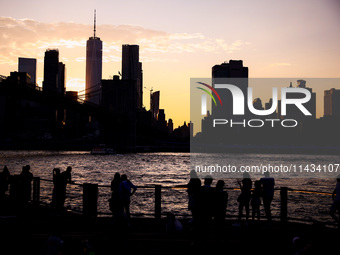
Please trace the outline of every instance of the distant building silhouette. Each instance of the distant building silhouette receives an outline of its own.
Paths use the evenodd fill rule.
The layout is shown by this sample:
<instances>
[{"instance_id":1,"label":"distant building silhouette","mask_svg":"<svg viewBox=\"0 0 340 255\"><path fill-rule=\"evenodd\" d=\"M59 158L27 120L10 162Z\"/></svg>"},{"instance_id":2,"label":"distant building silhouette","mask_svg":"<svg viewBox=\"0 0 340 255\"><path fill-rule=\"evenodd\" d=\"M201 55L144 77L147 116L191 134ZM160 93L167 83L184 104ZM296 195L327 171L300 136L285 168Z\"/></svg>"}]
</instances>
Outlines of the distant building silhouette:
<instances>
[{"instance_id":1,"label":"distant building silhouette","mask_svg":"<svg viewBox=\"0 0 340 255\"><path fill-rule=\"evenodd\" d=\"M156 91L151 94L150 93L151 98L150 103L150 110L154 119L158 119L157 118L159 111L160 95L160 91Z\"/></svg>"},{"instance_id":2,"label":"distant building silhouette","mask_svg":"<svg viewBox=\"0 0 340 255\"><path fill-rule=\"evenodd\" d=\"M130 45L126 44L122 46L122 79L125 80L131 80L131 82L136 82L137 94L137 106L140 110L141 109L143 104L143 80L142 67L142 63L139 62L139 46L137 45Z\"/></svg>"},{"instance_id":3,"label":"distant building silhouette","mask_svg":"<svg viewBox=\"0 0 340 255\"><path fill-rule=\"evenodd\" d=\"M190 121L188 125L189 125L189 126L190 131L189 129L190 134L191 139L193 137L194 127L194 123Z\"/></svg>"},{"instance_id":4,"label":"distant building silhouette","mask_svg":"<svg viewBox=\"0 0 340 255\"><path fill-rule=\"evenodd\" d=\"M136 143L136 124L137 102L136 83L129 80L121 80L119 76L115 75L112 80L102 80L102 95L103 95L101 103L102 108L120 115L124 116L125 120L118 125L114 122L105 124L108 126L113 126L110 128L106 128L106 130L111 130L105 134L107 140L111 140L116 142L120 146L126 148L131 151L135 149ZM118 128L118 131L113 131ZM108 122L111 120L107 120Z\"/></svg>"},{"instance_id":5,"label":"distant building silhouette","mask_svg":"<svg viewBox=\"0 0 340 255\"><path fill-rule=\"evenodd\" d=\"M168 124L169 134L172 134L173 132L173 121L171 118L168 120Z\"/></svg>"},{"instance_id":6,"label":"distant building silhouette","mask_svg":"<svg viewBox=\"0 0 340 255\"><path fill-rule=\"evenodd\" d=\"M182 126L178 126L178 128L176 128L173 132L174 136L182 138L189 138L190 136L191 129L191 125L189 122L188 126L185 121L184 124Z\"/></svg>"},{"instance_id":7,"label":"distant building silhouette","mask_svg":"<svg viewBox=\"0 0 340 255\"><path fill-rule=\"evenodd\" d=\"M230 60L228 64L225 62L219 65L212 66L212 73L213 87L215 88L215 82L221 83L221 82L235 85L241 89L243 93L245 98L247 98L248 80L248 67L243 67L243 60ZM220 95L222 101L225 107L219 107L212 104L212 114L215 116L223 116L223 118L229 118L234 117L235 120L239 116L232 116L233 108L233 102L231 94L228 90L227 93L225 90L217 89L217 91L221 91ZM243 77L245 79L239 79ZM247 109L247 107L244 108ZM241 117L244 118L244 116Z\"/></svg>"},{"instance_id":8,"label":"distant building silhouette","mask_svg":"<svg viewBox=\"0 0 340 255\"><path fill-rule=\"evenodd\" d=\"M31 84L31 76L26 72L10 72L10 78L9 76L10 81L17 85L26 86Z\"/></svg>"},{"instance_id":9,"label":"distant building silhouette","mask_svg":"<svg viewBox=\"0 0 340 255\"><path fill-rule=\"evenodd\" d=\"M297 80L297 88L303 88L309 90L311 94L311 98L308 102L303 104L306 109L312 114L311 116L307 116L302 113L295 105L289 104L286 107L286 115L281 117L281 118L288 119L294 119L298 121L299 123L312 119L316 119L316 93L310 88L306 87L306 81L304 80ZM302 93L288 93L286 97L291 99L295 98L300 98L305 96L300 94ZM281 100L279 100L278 105L279 113L281 116ZM290 87L292 87L292 83L290 83Z\"/></svg>"},{"instance_id":10,"label":"distant building silhouette","mask_svg":"<svg viewBox=\"0 0 340 255\"><path fill-rule=\"evenodd\" d=\"M159 109L158 118L158 123L163 127L167 126L166 125L166 122L165 113L164 109Z\"/></svg>"},{"instance_id":11,"label":"distant building silhouette","mask_svg":"<svg viewBox=\"0 0 340 255\"><path fill-rule=\"evenodd\" d=\"M31 83L35 85L36 85L36 59L32 58L23 58L19 57L18 62L18 72L25 72L29 74L31 78Z\"/></svg>"},{"instance_id":12,"label":"distant building silhouette","mask_svg":"<svg viewBox=\"0 0 340 255\"><path fill-rule=\"evenodd\" d=\"M260 110L264 110L263 105L262 107L262 102L260 98L257 98L253 100L253 105L255 109Z\"/></svg>"},{"instance_id":13,"label":"distant building silhouette","mask_svg":"<svg viewBox=\"0 0 340 255\"><path fill-rule=\"evenodd\" d=\"M66 68L64 63L60 62L58 64L58 85L57 90L59 94L64 95L65 95L66 91Z\"/></svg>"},{"instance_id":14,"label":"distant building silhouette","mask_svg":"<svg viewBox=\"0 0 340 255\"><path fill-rule=\"evenodd\" d=\"M94 35L87 40L86 51L86 93L85 100L92 103L99 105L101 100L101 90L102 68L102 42L99 37L96 37L96 14L95 12L94 21Z\"/></svg>"},{"instance_id":15,"label":"distant building silhouette","mask_svg":"<svg viewBox=\"0 0 340 255\"><path fill-rule=\"evenodd\" d=\"M46 92L57 92L58 84L58 76L59 70L58 72L59 64L59 53L58 49L47 49L45 53L44 62L44 72L43 91Z\"/></svg>"},{"instance_id":16,"label":"distant building silhouette","mask_svg":"<svg viewBox=\"0 0 340 255\"><path fill-rule=\"evenodd\" d=\"M332 89L324 91L324 116L340 117L340 90L332 88Z\"/></svg>"},{"instance_id":17,"label":"distant building silhouette","mask_svg":"<svg viewBox=\"0 0 340 255\"><path fill-rule=\"evenodd\" d=\"M102 80L102 92L103 96L101 104L104 109L107 109L120 114L129 115L134 115L137 109L137 104L136 84L129 81L131 80L122 80L118 75L114 75L112 80Z\"/></svg>"},{"instance_id":18,"label":"distant building silhouette","mask_svg":"<svg viewBox=\"0 0 340 255\"><path fill-rule=\"evenodd\" d=\"M248 78L248 67L244 67L243 65L243 61L241 60L229 60L229 64L225 62L219 65L216 65L212 67L212 77L215 78Z\"/></svg>"},{"instance_id":19,"label":"distant building silhouette","mask_svg":"<svg viewBox=\"0 0 340 255\"><path fill-rule=\"evenodd\" d=\"M238 125L238 126L230 128L226 131L222 129L227 127L221 127L213 128L213 119L225 119L232 120L239 123L250 116L246 106L248 100L244 100L245 115L233 115L233 101L232 94L229 90L225 89L216 88L216 84L231 84L239 88L243 92L244 98L247 98L248 80L248 67L243 67L243 60L231 60L227 63L223 63L212 67L212 85L218 93L224 106L219 104L215 105L214 102L211 103L212 107L212 113L208 112L207 116L202 121L201 129L203 137L208 141L215 141L218 137L222 137L227 143L234 143L237 138L240 142L240 137L244 138L243 133L244 133L243 126Z\"/></svg>"},{"instance_id":20,"label":"distant building silhouette","mask_svg":"<svg viewBox=\"0 0 340 255\"><path fill-rule=\"evenodd\" d=\"M66 97L71 99L75 101L79 100L78 99L78 91L66 91Z\"/></svg>"},{"instance_id":21,"label":"distant building silhouette","mask_svg":"<svg viewBox=\"0 0 340 255\"><path fill-rule=\"evenodd\" d=\"M297 80L297 87L300 88L306 88L306 81L304 80Z\"/></svg>"}]
</instances>

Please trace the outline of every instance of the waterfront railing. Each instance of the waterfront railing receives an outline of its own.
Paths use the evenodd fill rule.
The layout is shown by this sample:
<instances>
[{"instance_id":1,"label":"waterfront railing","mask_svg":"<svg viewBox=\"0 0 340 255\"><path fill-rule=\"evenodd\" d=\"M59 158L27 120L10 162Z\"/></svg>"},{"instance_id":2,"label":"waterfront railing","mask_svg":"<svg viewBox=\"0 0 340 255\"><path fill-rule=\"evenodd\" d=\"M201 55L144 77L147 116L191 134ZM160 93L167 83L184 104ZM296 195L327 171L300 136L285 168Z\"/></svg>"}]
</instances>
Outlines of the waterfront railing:
<instances>
[{"instance_id":1,"label":"waterfront railing","mask_svg":"<svg viewBox=\"0 0 340 255\"><path fill-rule=\"evenodd\" d=\"M321 221L328 225L336 225L331 220L329 213L329 209L331 202L331 197L332 193L308 190L303 190L291 189L287 187L276 188L272 205L272 216L274 220L287 221L298 221L311 223ZM132 199L131 210L132 215L136 217L153 217L158 219L170 212L174 213L177 217L187 218L191 217L190 211L187 209L188 199L185 185L172 186L152 185L140 186ZM110 186L90 183L79 184L79 183L68 184L67 190L67 199L65 203L66 209L87 216L110 216L109 203L108 201L111 196ZM33 191L32 198L33 203L48 206L52 199L53 181L51 180L35 177L33 181ZM228 210L226 217L230 219L237 219L238 215L238 206L237 197L241 189L229 187L227 189L229 196ZM264 218L264 211L262 208L261 217Z\"/></svg>"}]
</instances>

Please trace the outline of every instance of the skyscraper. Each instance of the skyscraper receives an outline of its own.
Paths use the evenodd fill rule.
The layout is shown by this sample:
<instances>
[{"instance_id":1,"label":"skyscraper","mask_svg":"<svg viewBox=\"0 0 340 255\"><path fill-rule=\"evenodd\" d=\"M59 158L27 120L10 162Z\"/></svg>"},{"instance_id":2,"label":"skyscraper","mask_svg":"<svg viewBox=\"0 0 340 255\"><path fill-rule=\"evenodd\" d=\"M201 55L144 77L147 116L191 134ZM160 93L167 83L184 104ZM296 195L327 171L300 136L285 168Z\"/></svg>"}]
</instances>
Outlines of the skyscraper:
<instances>
[{"instance_id":1,"label":"skyscraper","mask_svg":"<svg viewBox=\"0 0 340 255\"><path fill-rule=\"evenodd\" d=\"M94 35L87 40L86 53L86 93L85 100L95 104L100 104L101 98L101 90L102 68L102 42L99 37L96 37L96 11L94 14Z\"/></svg>"},{"instance_id":2,"label":"skyscraper","mask_svg":"<svg viewBox=\"0 0 340 255\"><path fill-rule=\"evenodd\" d=\"M158 119L157 118L159 111L160 94L160 91L157 91L150 94L151 99L150 102L150 108L152 115L154 119Z\"/></svg>"},{"instance_id":3,"label":"skyscraper","mask_svg":"<svg viewBox=\"0 0 340 255\"><path fill-rule=\"evenodd\" d=\"M298 109L295 105L289 104L286 107L286 115L282 117L286 119L294 119L300 122L306 121L308 119L315 119L316 117L316 93L310 88L306 87L306 81L304 80L297 80L297 84L296 88L303 88L309 90L311 94L311 98L308 102L304 103L304 107L311 113L311 116L306 116L302 113L300 109ZM290 99L296 99L301 98L304 96L300 94L302 93L289 93L287 97ZM281 115L281 102L279 105L279 111ZM290 87L292 87L292 84L290 84Z\"/></svg>"},{"instance_id":4,"label":"skyscraper","mask_svg":"<svg viewBox=\"0 0 340 255\"><path fill-rule=\"evenodd\" d=\"M122 79L125 80L130 80L136 82L137 92L137 108L142 108L143 102L142 97L143 99L143 92L142 71L142 63L139 62L139 46L137 45L129 45L127 44L122 46Z\"/></svg>"},{"instance_id":5,"label":"skyscraper","mask_svg":"<svg viewBox=\"0 0 340 255\"><path fill-rule=\"evenodd\" d=\"M220 65L216 65L212 67L212 74L213 86L214 88L216 83L232 84L236 86L241 89L243 93L245 98L247 98L248 80L248 67L243 67L243 60L230 60L229 63L224 62ZM240 118L240 116L233 116L233 101L232 96L230 92L222 89L215 89L220 92L221 100L223 103L224 107L219 107L212 104L212 114L215 116L221 116L229 118L233 117L235 119Z\"/></svg>"},{"instance_id":6,"label":"skyscraper","mask_svg":"<svg viewBox=\"0 0 340 255\"><path fill-rule=\"evenodd\" d=\"M57 92L58 84L58 77L59 57L59 53L58 49L47 49L45 53L44 62L44 72L43 91L46 92Z\"/></svg>"},{"instance_id":7,"label":"skyscraper","mask_svg":"<svg viewBox=\"0 0 340 255\"><path fill-rule=\"evenodd\" d=\"M324 91L324 116L331 116L335 117L335 116L339 117L340 115L340 90L332 88L332 89Z\"/></svg>"},{"instance_id":8,"label":"skyscraper","mask_svg":"<svg viewBox=\"0 0 340 255\"><path fill-rule=\"evenodd\" d=\"M65 80L66 82L66 71L65 64L64 64L61 62L59 62L58 65L58 86L57 90L59 94L65 95L66 91Z\"/></svg>"},{"instance_id":9,"label":"skyscraper","mask_svg":"<svg viewBox=\"0 0 340 255\"><path fill-rule=\"evenodd\" d=\"M28 73L31 77L31 83L35 85L36 85L36 59L32 58L23 58L19 57L18 66L18 72L24 72Z\"/></svg>"}]
</instances>

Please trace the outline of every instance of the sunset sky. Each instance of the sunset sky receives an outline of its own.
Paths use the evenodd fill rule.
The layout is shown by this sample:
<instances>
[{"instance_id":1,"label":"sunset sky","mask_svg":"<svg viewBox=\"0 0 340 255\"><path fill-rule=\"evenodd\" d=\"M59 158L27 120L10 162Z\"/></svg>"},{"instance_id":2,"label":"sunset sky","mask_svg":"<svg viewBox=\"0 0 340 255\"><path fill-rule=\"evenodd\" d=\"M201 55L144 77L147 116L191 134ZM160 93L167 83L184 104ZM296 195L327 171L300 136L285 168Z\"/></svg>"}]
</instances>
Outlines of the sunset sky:
<instances>
[{"instance_id":1,"label":"sunset sky","mask_svg":"<svg viewBox=\"0 0 340 255\"><path fill-rule=\"evenodd\" d=\"M260 0L256 1L248 0L233 1L223 0L200 1L186 0L159 1L153 0L139 1L135 0L117 1L64 1L35 0L27 1L12 0L8 1L0 0L0 74L5 75L17 70L18 57L38 58L37 74L39 87L43 79L43 61L44 53L47 48L59 48L60 60L66 64L67 72L67 90L85 90L85 66L86 40L93 35L93 10L97 9L97 35L103 42L103 80L121 71L121 44L140 44L140 59L143 63L144 86L162 91L160 107L165 109L166 118L172 118L176 126L190 120L189 108L190 104L190 78L211 77L211 66L233 59L242 59L245 66L249 66L249 77L340 78L340 0L290 0L280 1ZM144 105L149 110L149 91L144 88ZM318 91L322 98L323 91Z\"/></svg>"}]
</instances>

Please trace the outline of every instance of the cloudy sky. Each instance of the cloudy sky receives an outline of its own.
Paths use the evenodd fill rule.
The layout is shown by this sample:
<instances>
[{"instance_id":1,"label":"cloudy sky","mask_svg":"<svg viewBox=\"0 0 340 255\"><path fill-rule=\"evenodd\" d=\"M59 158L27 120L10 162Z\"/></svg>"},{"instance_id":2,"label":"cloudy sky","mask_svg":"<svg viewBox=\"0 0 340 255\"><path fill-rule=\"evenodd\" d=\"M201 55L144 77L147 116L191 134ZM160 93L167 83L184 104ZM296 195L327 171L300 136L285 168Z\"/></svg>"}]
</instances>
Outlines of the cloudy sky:
<instances>
[{"instance_id":1,"label":"cloudy sky","mask_svg":"<svg viewBox=\"0 0 340 255\"><path fill-rule=\"evenodd\" d=\"M257 77L340 78L340 0L288 0L282 1L260 0L242 0L238 1L220 0L201 1L185 0L160 1L152 0L101 1L39 0L24 1L14 0L8 1L0 0L0 74L8 76L10 71L17 71L17 57L29 57L38 59L38 83L41 87L43 76L43 61L44 53L47 48L59 48L60 60L66 64L67 72L67 90L83 90L85 86L85 52L86 40L93 35L93 10L97 9L97 35L103 42L103 78L107 79L121 70L121 44L140 44L140 58L143 63L144 84L147 88L161 91L161 108L165 108L166 118L172 118L177 126L190 119L189 106L190 97L189 88L191 77L211 77L211 66L233 59L242 59L249 68L249 77ZM144 105L149 109L149 91L144 89Z\"/></svg>"}]
</instances>

